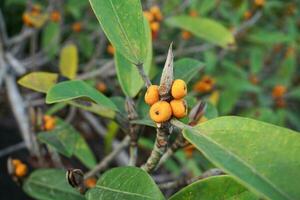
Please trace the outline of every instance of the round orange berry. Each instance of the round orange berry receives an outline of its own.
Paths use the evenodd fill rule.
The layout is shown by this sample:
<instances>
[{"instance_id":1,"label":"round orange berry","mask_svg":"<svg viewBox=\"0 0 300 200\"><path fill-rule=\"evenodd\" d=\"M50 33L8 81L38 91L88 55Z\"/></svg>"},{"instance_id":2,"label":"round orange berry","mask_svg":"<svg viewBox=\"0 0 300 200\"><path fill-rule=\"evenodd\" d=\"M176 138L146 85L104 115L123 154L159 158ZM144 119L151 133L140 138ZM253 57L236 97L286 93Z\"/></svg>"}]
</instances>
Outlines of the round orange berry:
<instances>
[{"instance_id":1,"label":"round orange berry","mask_svg":"<svg viewBox=\"0 0 300 200\"><path fill-rule=\"evenodd\" d=\"M115 51L115 49L110 43L107 47L107 51L110 55L114 55Z\"/></svg>"},{"instance_id":2,"label":"round orange berry","mask_svg":"<svg viewBox=\"0 0 300 200\"><path fill-rule=\"evenodd\" d=\"M172 110L173 115L177 118L182 118L186 116L187 114L187 105L185 100L183 99L175 100L177 99L175 99L170 102L170 103Z\"/></svg>"},{"instance_id":3,"label":"round orange berry","mask_svg":"<svg viewBox=\"0 0 300 200\"><path fill-rule=\"evenodd\" d=\"M185 95L186 97L187 91L187 87L185 81L181 80L182 79L178 79L174 81L172 85L171 91L172 97L176 99L180 99L184 97Z\"/></svg>"},{"instance_id":4,"label":"round orange berry","mask_svg":"<svg viewBox=\"0 0 300 200\"><path fill-rule=\"evenodd\" d=\"M15 169L15 175L18 177L24 177L27 173L28 170L26 165L22 163L20 164L18 164Z\"/></svg>"},{"instance_id":5,"label":"round orange berry","mask_svg":"<svg viewBox=\"0 0 300 200\"><path fill-rule=\"evenodd\" d=\"M145 98L144 96L145 101L148 105L152 105L157 102L159 101L159 86L155 85L151 85L147 90L146 94L145 92Z\"/></svg>"},{"instance_id":6,"label":"round orange berry","mask_svg":"<svg viewBox=\"0 0 300 200\"><path fill-rule=\"evenodd\" d=\"M59 22L61 18L60 12L58 11L53 11L52 10L51 15L50 17L53 22Z\"/></svg>"},{"instance_id":7,"label":"round orange berry","mask_svg":"<svg viewBox=\"0 0 300 200\"><path fill-rule=\"evenodd\" d=\"M54 129L56 124L56 122L55 118L48 115L45 115L43 118L43 126L44 130L49 131Z\"/></svg>"},{"instance_id":8,"label":"round orange berry","mask_svg":"<svg viewBox=\"0 0 300 200\"><path fill-rule=\"evenodd\" d=\"M198 15L197 11L193 10L192 9L189 13L189 16L193 17L197 17Z\"/></svg>"},{"instance_id":9,"label":"round orange berry","mask_svg":"<svg viewBox=\"0 0 300 200\"><path fill-rule=\"evenodd\" d=\"M247 10L249 11L245 11L244 14L244 19L248 20L249 19L250 19L252 15L251 11Z\"/></svg>"},{"instance_id":10,"label":"round orange berry","mask_svg":"<svg viewBox=\"0 0 300 200\"><path fill-rule=\"evenodd\" d=\"M107 88L106 84L104 82L100 81L101 82L98 82L96 86L97 90L103 93L106 92Z\"/></svg>"},{"instance_id":11,"label":"round orange berry","mask_svg":"<svg viewBox=\"0 0 300 200\"><path fill-rule=\"evenodd\" d=\"M82 29L82 24L79 22L75 22L74 24L73 22L72 29L74 32L80 32Z\"/></svg>"},{"instance_id":12,"label":"round orange berry","mask_svg":"<svg viewBox=\"0 0 300 200\"><path fill-rule=\"evenodd\" d=\"M144 15L149 22L153 22L154 20L154 16L151 12L147 11L144 11Z\"/></svg>"},{"instance_id":13,"label":"round orange berry","mask_svg":"<svg viewBox=\"0 0 300 200\"><path fill-rule=\"evenodd\" d=\"M27 26L32 27L33 25L31 18L28 12L25 12L22 16L23 23Z\"/></svg>"},{"instance_id":14,"label":"round orange berry","mask_svg":"<svg viewBox=\"0 0 300 200\"><path fill-rule=\"evenodd\" d=\"M95 187L97 182L97 179L93 177L91 178L87 178L84 182L85 186L90 189L91 188Z\"/></svg>"},{"instance_id":15,"label":"round orange berry","mask_svg":"<svg viewBox=\"0 0 300 200\"><path fill-rule=\"evenodd\" d=\"M171 117L172 115L172 111L171 107L169 103L165 101L159 101L152 105L149 112L150 116L151 119L157 123L160 123L168 121Z\"/></svg>"},{"instance_id":16,"label":"round orange berry","mask_svg":"<svg viewBox=\"0 0 300 200\"><path fill-rule=\"evenodd\" d=\"M157 22L151 22L150 27L153 32L158 32L160 28L160 24Z\"/></svg>"},{"instance_id":17,"label":"round orange berry","mask_svg":"<svg viewBox=\"0 0 300 200\"><path fill-rule=\"evenodd\" d=\"M13 158L12 163L15 167L20 164L22 164L22 162L18 159L14 159Z\"/></svg>"},{"instance_id":18,"label":"round orange berry","mask_svg":"<svg viewBox=\"0 0 300 200\"><path fill-rule=\"evenodd\" d=\"M259 7L264 6L265 2L265 0L255 0L254 4Z\"/></svg>"},{"instance_id":19,"label":"round orange berry","mask_svg":"<svg viewBox=\"0 0 300 200\"><path fill-rule=\"evenodd\" d=\"M190 32L188 31L182 31L181 36L183 40L189 40L191 37L192 36Z\"/></svg>"},{"instance_id":20,"label":"round orange berry","mask_svg":"<svg viewBox=\"0 0 300 200\"><path fill-rule=\"evenodd\" d=\"M287 90L287 88L285 86L281 85L277 85L273 88L272 93L272 97L275 98L280 98L284 96Z\"/></svg>"}]
</instances>

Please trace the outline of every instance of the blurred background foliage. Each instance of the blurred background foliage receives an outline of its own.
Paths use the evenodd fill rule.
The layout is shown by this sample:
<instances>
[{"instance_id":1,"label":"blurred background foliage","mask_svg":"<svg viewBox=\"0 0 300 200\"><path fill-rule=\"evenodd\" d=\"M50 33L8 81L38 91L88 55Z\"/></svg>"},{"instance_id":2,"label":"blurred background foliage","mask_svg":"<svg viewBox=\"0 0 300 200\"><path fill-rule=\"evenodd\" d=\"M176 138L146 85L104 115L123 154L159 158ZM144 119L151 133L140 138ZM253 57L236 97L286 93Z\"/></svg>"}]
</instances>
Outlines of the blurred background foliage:
<instances>
[{"instance_id":1,"label":"blurred background foliage","mask_svg":"<svg viewBox=\"0 0 300 200\"><path fill-rule=\"evenodd\" d=\"M149 22L152 33L153 51L153 58L149 76L158 83L169 44L173 41L176 65L186 65L182 58L192 58L204 63L204 67L198 72L190 75L188 103L191 108L199 99L208 103L205 115L201 121L224 115L237 115L256 119L300 131L300 66L299 50L300 36L300 0L230 0L226 1L216 0L170 0L166 1L152 0L142 0L144 13ZM120 110L124 110L124 95L116 77L116 72L112 64L106 64L113 61L114 49L104 35L93 13L87 0L51 0L47 1L29 0L1 0L0 6L9 39L5 45L7 51L11 52L23 65L25 69L8 71L17 80L28 72L42 71L56 73L63 72L62 49L70 43L75 46L73 50L69 50L65 58L68 62L74 62L73 73L66 72L56 79L75 78L85 79L87 83L111 98L118 105ZM101 123L108 131L105 139L100 142L104 148L99 148L99 137L92 134L91 128L86 128L86 123L80 124L84 117L80 116L75 119L69 106L58 104L54 107L45 104L43 95L18 86L26 104L36 110L40 109L44 114L59 116L72 124L80 131L91 146L92 151L97 154L97 160L111 149L114 139L118 139L122 134L117 124L111 120L101 119ZM188 172L196 176L212 165L199 153L192 153L193 149L187 149L176 152L174 159L169 159L165 165L166 171L171 171L174 176L181 174L182 170L180 166L184 165ZM223 45L209 40L219 29L211 29L199 37L198 28L188 21L174 21L173 17L181 15L210 20L222 25L234 35L235 42ZM0 81L1 85L0 113L1 133L13 131L15 136L19 138L15 125L10 126L8 122L15 122L9 110L9 101L3 85ZM140 140L141 154L150 150L153 145L153 136L148 127ZM144 89L137 97L138 112L142 118L147 118L148 109L143 100ZM94 166L94 158L89 159L87 166ZM3 148L14 144L1 144ZM71 164L80 165L76 160Z\"/></svg>"}]
</instances>

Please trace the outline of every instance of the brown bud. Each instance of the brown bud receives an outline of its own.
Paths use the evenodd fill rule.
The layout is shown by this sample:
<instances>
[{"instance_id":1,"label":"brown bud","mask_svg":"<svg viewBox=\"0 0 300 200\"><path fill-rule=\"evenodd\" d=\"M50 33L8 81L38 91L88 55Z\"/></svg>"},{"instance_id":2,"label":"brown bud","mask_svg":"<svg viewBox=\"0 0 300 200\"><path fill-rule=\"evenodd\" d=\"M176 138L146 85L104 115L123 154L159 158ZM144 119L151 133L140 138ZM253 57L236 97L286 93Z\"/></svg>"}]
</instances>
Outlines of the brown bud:
<instances>
[{"instance_id":1,"label":"brown bud","mask_svg":"<svg viewBox=\"0 0 300 200\"><path fill-rule=\"evenodd\" d=\"M171 43L169 48L167 57L162 74L160 81L159 93L161 98L161 100L167 100L170 96L170 91L172 86L173 80L173 54L172 47L173 43Z\"/></svg>"},{"instance_id":2,"label":"brown bud","mask_svg":"<svg viewBox=\"0 0 300 200\"><path fill-rule=\"evenodd\" d=\"M79 190L80 193L84 193L85 189L84 182L84 175L82 171L83 170L77 169L68 169L66 174L66 178L67 180L70 185L78 190Z\"/></svg>"},{"instance_id":3,"label":"brown bud","mask_svg":"<svg viewBox=\"0 0 300 200\"><path fill-rule=\"evenodd\" d=\"M206 104L203 102L201 101L197 103L191 110L189 114L189 125L193 126L196 125L199 120L204 114L206 108Z\"/></svg>"}]
</instances>

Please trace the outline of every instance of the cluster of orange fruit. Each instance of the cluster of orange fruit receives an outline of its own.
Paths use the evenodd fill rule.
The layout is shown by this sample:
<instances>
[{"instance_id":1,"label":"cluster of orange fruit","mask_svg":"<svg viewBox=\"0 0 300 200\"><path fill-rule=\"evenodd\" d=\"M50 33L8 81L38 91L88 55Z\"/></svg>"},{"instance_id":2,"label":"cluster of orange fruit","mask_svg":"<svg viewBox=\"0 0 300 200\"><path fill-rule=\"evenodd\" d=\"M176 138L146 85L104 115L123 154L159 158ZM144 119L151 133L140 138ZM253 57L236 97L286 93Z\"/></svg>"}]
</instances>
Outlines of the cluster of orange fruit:
<instances>
[{"instance_id":1,"label":"cluster of orange fruit","mask_svg":"<svg viewBox=\"0 0 300 200\"><path fill-rule=\"evenodd\" d=\"M43 118L43 130L48 131L50 131L54 129L56 124L56 119L53 117L48 115L44 115Z\"/></svg>"},{"instance_id":2,"label":"cluster of orange fruit","mask_svg":"<svg viewBox=\"0 0 300 200\"><path fill-rule=\"evenodd\" d=\"M13 159L12 161L12 165L14 170L13 174L17 177L20 178L24 177L27 174L28 170L27 165L23 163L23 162L18 159Z\"/></svg>"},{"instance_id":3,"label":"cluster of orange fruit","mask_svg":"<svg viewBox=\"0 0 300 200\"><path fill-rule=\"evenodd\" d=\"M159 123L165 122L169 120L172 116L172 115L177 118L182 118L186 116L187 114L187 105L185 100L184 99L187 93L187 88L186 84L183 80L179 79L176 79L173 83L171 89L171 94L173 98L170 102L160 100L159 90L159 86L155 85L151 85L147 90L146 94L145 95L145 102L149 105L151 106L149 113L150 117L154 122Z\"/></svg>"},{"instance_id":4,"label":"cluster of orange fruit","mask_svg":"<svg viewBox=\"0 0 300 200\"><path fill-rule=\"evenodd\" d=\"M24 24L29 27L39 27L45 23L49 16L45 12L43 15L42 11L42 7L38 4L34 4L29 11L24 12L22 18ZM53 10L50 14L50 20L54 22L59 22L61 19L61 15L59 11L55 10Z\"/></svg>"},{"instance_id":5,"label":"cluster of orange fruit","mask_svg":"<svg viewBox=\"0 0 300 200\"><path fill-rule=\"evenodd\" d=\"M272 92L272 96L275 102L275 105L280 108L284 108L286 106L286 102L284 98L285 93L286 95L287 89L285 86L281 85L277 85L273 88Z\"/></svg>"},{"instance_id":6,"label":"cluster of orange fruit","mask_svg":"<svg viewBox=\"0 0 300 200\"><path fill-rule=\"evenodd\" d=\"M155 39L157 38L160 27L160 22L162 21L163 17L162 13L161 12L159 7L157 6L153 6L148 10L150 11L144 11L144 16L146 17L150 24L150 26L152 33L152 38Z\"/></svg>"},{"instance_id":7,"label":"cluster of orange fruit","mask_svg":"<svg viewBox=\"0 0 300 200\"><path fill-rule=\"evenodd\" d=\"M213 89L215 85L215 79L210 76L206 75L204 76L203 77L203 78L194 85L194 91L201 92L199 93L204 93L211 92Z\"/></svg>"},{"instance_id":8,"label":"cluster of orange fruit","mask_svg":"<svg viewBox=\"0 0 300 200\"><path fill-rule=\"evenodd\" d=\"M41 15L41 10L42 12L41 6L39 4L35 4L31 7L30 11L24 12L22 18L24 24L30 27L31 27L35 24L34 23L32 19L32 17L37 17Z\"/></svg>"}]
</instances>

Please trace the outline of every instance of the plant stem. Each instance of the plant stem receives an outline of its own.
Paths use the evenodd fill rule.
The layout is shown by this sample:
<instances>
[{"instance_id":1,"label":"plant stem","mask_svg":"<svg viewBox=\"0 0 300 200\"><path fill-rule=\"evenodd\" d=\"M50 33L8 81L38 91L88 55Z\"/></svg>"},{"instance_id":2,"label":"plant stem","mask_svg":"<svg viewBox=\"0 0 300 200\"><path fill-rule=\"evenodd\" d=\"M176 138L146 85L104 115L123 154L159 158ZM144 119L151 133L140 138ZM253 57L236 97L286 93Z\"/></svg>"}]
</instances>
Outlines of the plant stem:
<instances>
[{"instance_id":1,"label":"plant stem","mask_svg":"<svg viewBox=\"0 0 300 200\"><path fill-rule=\"evenodd\" d=\"M151 86L151 82L149 78L146 74L143 67L143 63L139 63L141 64L136 64L138 70L140 75L144 81L147 88L150 86Z\"/></svg>"},{"instance_id":2,"label":"plant stem","mask_svg":"<svg viewBox=\"0 0 300 200\"><path fill-rule=\"evenodd\" d=\"M94 176L101 171L106 168L109 164L123 149L129 145L130 141L130 137L128 136L126 136L120 144L111 152L98 164L91 170L85 174L84 179Z\"/></svg>"},{"instance_id":3,"label":"plant stem","mask_svg":"<svg viewBox=\"0 0 300 200\"><path fill-rule=\"evenodd\" d=\"M138 116L133 99L129 97L126 97L126 103L125 107L128 115L129 125L130 146L130 157L129 164L130 166L134 166L136 165L137 157L137 150L138 152L137 144L139 136L140 126L135 124L130 123L130 121L138 119Z\"/></svg>"},{"instance_id":4,"label":"plant stem","mask_svg":"<svg viewBox=\"0 0 300 200\"><path fill-rule=\"evenodd\" d=\"M142 167L142 169L148 172L151 172L156 169L157 166L161 158L166 151L168 142L170 124L168 123L165 123L161 124L161 127L158 127L157 130L156 140L152 151L150 156L147 161Z\"/></svg>"},{"instance_id":5,"label":"plant stem","mask_svg":"<svg viewBox=\"0 0 300 200\"><path fill-rule=\"evenodd\" d=\"M182 133L179 133L176 138L172 145L168 148L166 152L162 157L159 162L158 166L156 167L160 167L168 158L174 154L177 150L185 145L185 139L183 137Z\"/></svg>"},{"instance_id":6,"label":"plant stem","mask_svg":"<svg viewBox=\"0 0 300 200\"><path fill-rule=\"evenodd\" d=\"M159 188L161 189L165 189L176 188L188 185L196 181L207 178L213 176L223 175L225 173L222 170L215 168L208 170L199 176L191 178L185 178L169 182L165 183L159 184Z\"/></svg>"},{"instance_id":7,"label":"plant stem","mask_svg":"<svg viewBox=\"0 0 300 200\"><path fill-rule=\"evenodd\" d=\"M130 155L129 166L136 166L137 159L137 155L139 154L137 154L138 148L137 150L137 145L130 145L129 153Z\"/></svg>"}]
</instances>

